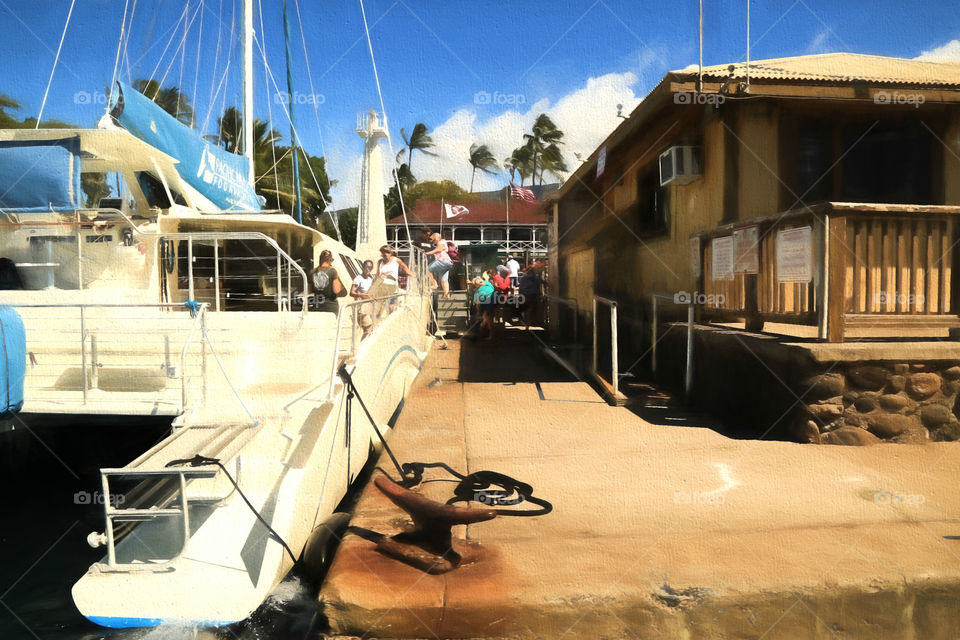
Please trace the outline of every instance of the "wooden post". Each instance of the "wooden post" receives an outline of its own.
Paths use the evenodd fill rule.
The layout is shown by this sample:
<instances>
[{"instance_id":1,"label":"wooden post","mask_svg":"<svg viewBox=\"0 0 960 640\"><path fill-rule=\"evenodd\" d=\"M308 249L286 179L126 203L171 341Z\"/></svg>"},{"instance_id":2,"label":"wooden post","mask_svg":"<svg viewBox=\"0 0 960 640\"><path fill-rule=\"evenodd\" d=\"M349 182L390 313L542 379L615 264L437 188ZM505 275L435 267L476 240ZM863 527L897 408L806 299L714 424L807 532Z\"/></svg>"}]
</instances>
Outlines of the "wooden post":
<instances>
[{"instance_id":1,"label":"wooden post","mask_svg":"<svg viewBox=\"0 0 960 640\"><path fill-rule=\"evenodd\" d=\"M826 244L828 255L829 272L826 276L828 282L826 303L827 327L827 341L832 342L844 342L844 324L846 291L845 284L845 275L847 262L849 258L847 240L847 218L842 215L835 215L825 212L825 216L829 216L829 233Z\"/></svg>"}]
</instances>

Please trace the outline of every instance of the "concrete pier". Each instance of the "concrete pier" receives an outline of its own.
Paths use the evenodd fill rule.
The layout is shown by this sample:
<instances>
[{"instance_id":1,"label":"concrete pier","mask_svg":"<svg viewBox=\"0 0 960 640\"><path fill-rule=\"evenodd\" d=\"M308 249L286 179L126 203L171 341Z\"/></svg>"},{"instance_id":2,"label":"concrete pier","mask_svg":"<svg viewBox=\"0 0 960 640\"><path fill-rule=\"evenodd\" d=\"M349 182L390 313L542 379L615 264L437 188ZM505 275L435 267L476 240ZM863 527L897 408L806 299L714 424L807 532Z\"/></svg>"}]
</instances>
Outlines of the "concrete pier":
<instances>
[{"instance_id":1,"label":"concrete pier","mask_svg":"<svg viewBox=\"0 0 960 640\"><path fill-rule=\"evenodd\" d=\"M426 574L375 552L370 533L393 534L405 525L405 514L368 485L320 593L333 635L408 638L957 638L960 620L960 449L955 443L893 444L853 447L728 439L709 429L646 422L627 409L607 406L587 384L570 379L556 363L537 353L534 339L509 330L503 343L450 342L447 351L434 348L410 396L390 442L401 461L443 461L459 471L496 470L532 484L536 494L554 503L554 512L534 519L501 517L454 532L480 545L478 561L441 576ZM416 490L439 500L450 498L453 484L429 481ZM385 455L379 464L392 473Z\"/></svg>"}]
</instances>

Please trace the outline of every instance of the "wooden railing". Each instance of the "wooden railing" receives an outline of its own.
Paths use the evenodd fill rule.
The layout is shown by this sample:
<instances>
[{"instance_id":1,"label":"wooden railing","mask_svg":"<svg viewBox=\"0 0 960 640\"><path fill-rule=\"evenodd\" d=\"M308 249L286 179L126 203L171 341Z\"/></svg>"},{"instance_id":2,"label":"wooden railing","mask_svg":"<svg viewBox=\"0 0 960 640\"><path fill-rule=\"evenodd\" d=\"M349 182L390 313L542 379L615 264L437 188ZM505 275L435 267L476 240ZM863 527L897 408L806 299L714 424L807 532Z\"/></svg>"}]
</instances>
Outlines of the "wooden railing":
<instances>
[{"instance_id":1,"label":"wooden railing","mask_svg":"<svg viewBox=\"0 0 960 640\"><path fill-rule=\"evenodd\" d=\"M840 343L850 329L869 329L895 336L900 326L915 331L938 330L959 325L952 273L957 256L955 248L960 207L871 204L828 203L723 227L695 235L700 247L699 304L704 319L743 320L749 329L760 330L765 322L817 325L819 337ZM730 251L737 268L730 270ZM805 273L803 261L810 261Z\"/></svg>"}]
</instances>

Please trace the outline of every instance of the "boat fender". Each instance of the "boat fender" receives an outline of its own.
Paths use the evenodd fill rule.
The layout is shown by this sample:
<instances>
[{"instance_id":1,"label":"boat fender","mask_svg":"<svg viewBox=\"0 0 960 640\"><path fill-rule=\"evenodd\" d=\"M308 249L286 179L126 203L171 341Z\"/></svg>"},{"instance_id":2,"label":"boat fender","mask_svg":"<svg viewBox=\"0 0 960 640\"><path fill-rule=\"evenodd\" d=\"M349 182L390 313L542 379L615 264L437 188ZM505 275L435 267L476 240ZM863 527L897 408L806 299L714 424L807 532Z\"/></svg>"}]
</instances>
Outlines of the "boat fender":
<instances>
[{"instance_id":1,"label":"boat fender","mask_svg":"<svg viewBox=\"0 0 960 640\"><path fill-rule=\"evenodd\" d=\"M0 307L0 347L2 351L3 361L0 365L0 414L6 415L18 412L22 408L24 400L24 381L26 373L26 340L24 323L16 310L10 307Z\"/></svg>"},{"instance_id":2,"label":"boat fender","mask_svg":"<svg viewBox=\"0 0 960 640\"><path fill-rule=\"evenodd\" d=\"M301 554L300 563L311 577L321 577L328 566L350 520L350 514L343 512L336 512L326 519L319 525L313 529Z\"/></svg>"}]
</instances>

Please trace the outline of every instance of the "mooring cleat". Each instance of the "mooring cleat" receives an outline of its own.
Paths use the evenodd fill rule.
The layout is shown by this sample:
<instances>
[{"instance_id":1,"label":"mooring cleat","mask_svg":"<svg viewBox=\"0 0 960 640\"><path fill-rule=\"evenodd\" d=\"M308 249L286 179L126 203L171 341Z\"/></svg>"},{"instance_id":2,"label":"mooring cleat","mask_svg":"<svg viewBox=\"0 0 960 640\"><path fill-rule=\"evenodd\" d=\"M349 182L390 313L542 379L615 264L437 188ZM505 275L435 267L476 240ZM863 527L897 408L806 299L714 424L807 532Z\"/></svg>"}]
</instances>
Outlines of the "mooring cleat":
<instances>
[{"instance_id":1,"label":"mooring cleat","mask_svg":"<svg viewBox=\"0 0 960 640\"><path fill-rule=\"evenodd\" d=\"M375 486L395 504L409 514L414 524L413 528L390 537L382 537L376 546L378 551L428 573L441 574L457 568L464 557L454 549L452 526L465 525L491 520L498 515L495 509L471 509L436 502L401 486L384 476L379 476L374 479Z\"/></svg>"}]
</instances>

